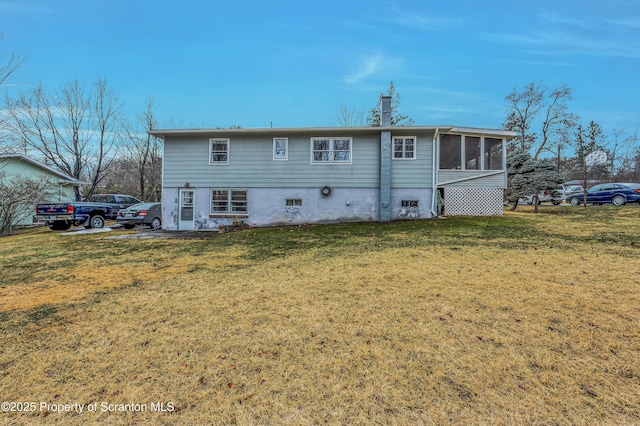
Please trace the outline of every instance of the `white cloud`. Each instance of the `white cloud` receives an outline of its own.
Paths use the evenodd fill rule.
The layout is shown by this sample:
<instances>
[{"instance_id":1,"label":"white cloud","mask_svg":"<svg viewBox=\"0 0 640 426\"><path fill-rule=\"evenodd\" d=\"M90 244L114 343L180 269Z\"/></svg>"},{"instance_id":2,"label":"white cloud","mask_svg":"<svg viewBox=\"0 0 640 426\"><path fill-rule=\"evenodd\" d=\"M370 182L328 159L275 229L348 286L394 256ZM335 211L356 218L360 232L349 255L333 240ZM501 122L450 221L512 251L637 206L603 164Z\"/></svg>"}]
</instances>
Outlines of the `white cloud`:
<instances>
[{"instance_id":1,"label":"white cloud","mask_svg":"<svg viewBox=\"0 0 640 426\"><path fill-rule=\"evenodd\" d=\"M349 84L355 84L360 82L370 76L376 73L379 69L382 62L382 55L378 54L374 54L363 59L355 73L344 76L344 81Z\"/></svg>"},{"instance_id":2,"label":"white cloud","mask_svg":"<svg viewBox=\"0 0 640 426\"><path fill-rule=\"evenodd\" d=\"M493 43L534 47L539 49L536 53L557 55L578 54L606 57L623 57L635 59L640 58L640 40L625 40L608 37L601 32L591 35L583 35L573 34L569 32L555 30L557 31L537 31L526 34L492 33L480 33L479 37L484 40Z\"/></svg>"},{"instance_id":3,"label":"white cloud","mask_svg":"<svg viewBox=\"0 0 640 426\"><path fill-rule=\"evenodd\" d=\"M621 57L635 59L640 58L640 21L632 18L618 19L604 19L598 16L586 16L579 18L556 15L540 14L536 22L528 28L517 28L512 32L482 32L478 34L479 38L492 43L534 48L540 54L560 55L577 54L604 57Z\"/></svg>"},{"instance_id":4,"label":"white cloud","mask_svg":"<svg viewBox=\"0 0 640 426\"><path fill-rule=\"evenodd\" d=\"M447 15L425 15L413 12L408 12L404 10L396 10L393 16L384 20L399 25L415 29L432 31L441 29L446 27L459 26L469 22L469 19L461 16Z\"/></svg>"}]
</instances>

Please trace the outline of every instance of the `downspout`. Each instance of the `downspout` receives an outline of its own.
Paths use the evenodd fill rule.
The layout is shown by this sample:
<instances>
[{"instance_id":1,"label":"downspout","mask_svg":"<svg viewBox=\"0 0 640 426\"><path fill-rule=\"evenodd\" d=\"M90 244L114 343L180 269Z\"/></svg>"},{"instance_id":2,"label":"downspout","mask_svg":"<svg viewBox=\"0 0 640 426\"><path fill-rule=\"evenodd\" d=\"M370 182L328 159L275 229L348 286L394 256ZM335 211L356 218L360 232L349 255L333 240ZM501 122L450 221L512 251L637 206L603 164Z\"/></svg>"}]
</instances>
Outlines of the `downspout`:
<instances>
[{"instance_id":1,"label":"downspout","mask_svg":"<svg viewBox=\"0 0 640 426\"><path fill-rule=\"evenodd\" d=\"M432 194L431 213L432 217L438 217L437 208L437 181L438 177L437 170L438 160L436 157L436 144L439 139L439 129L436 128L433 138L432 147L432 159L433 163L432 170Z\"/></svg>"}]
</instances>

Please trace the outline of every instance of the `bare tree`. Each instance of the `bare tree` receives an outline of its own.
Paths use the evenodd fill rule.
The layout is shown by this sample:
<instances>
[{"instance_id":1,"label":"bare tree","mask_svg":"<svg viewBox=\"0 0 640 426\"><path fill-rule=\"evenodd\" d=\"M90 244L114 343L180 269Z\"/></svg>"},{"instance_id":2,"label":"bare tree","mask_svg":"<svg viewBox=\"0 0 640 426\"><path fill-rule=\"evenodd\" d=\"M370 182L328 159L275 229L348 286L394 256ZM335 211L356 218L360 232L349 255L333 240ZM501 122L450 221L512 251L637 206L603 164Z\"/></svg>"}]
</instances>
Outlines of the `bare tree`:
<instances>
[{"instance_id":1,"label":"bare tree","mask_svg":"<svg viewBox=\"0 0 640 426\"><path fill-rule=\"evenodd\" d=\"M11 54L6 59L4 58L8 55L0 54L0 86L1 88L18 69L25 60L15 54ZM4 37L0 32L0 41L1 43Z\"/></svg>"},{"instance_id":2,"label":"bare tree","mask_svg":"<svg viewBox=\"0 0 640 426\"><path fill-rule=\"evenodd\" d=\"M0 89L4 88L22 64L24 60L15 54L7 55L0 53ZM5 146L6 136L9 133L7 119L6 115L0 111L0 153L14 151L13 147ZM3 39L3 35L0 33L0 43Z\"/></svg>"},{"instance_id":3,"label":"bare tree","mask_svg":"<svg viewBox=\"0 0 640 426\"><path fill-rule=\"evenodd\" d=\"M365 112L354 107L350 107L345 104L341 104L338 108L336 112L336 118L337 126L342 127L364 127L366 123Z\"/></svg>"},{"instance_id":4,"label":"bare tree","mask_svg":"<svg viewBox=\"0 0 640 426\"><path fill-rule=\"evenodd\" d=\"M127 125L123 126L126 136L125 145L125 157L132 167L131 173L133 173L138 184L137 190L134 194L147 201L159 201L160 197L162 156L160 139L147 133L158 126L154 115L156 107L155 107L152 99L148 99L146 106L145 111L137 116L137 121L135 125Z\"/></svg>"},{"instance_id":5,"label":"bare tree","mask_svg":"<svg viewBox=\"0 0 640 426\"><path fill-rule=\"evenodd\" d=\"M609 147L609 153L610 169L613 175L619 180L630 180L634 181L639 179L634 179L636 153L640 148L640 136L637 129L631 134L627 134L624 129L613 129L613 135L612 142Z\"/></svg>"},{"instance_id":6,"label":"bare tree","mask_svg":"<svg viewBox=\"0 0 640 426\"><path fill-rule=\"evenodd\" d=\"M508 130L514 131L518 134L517 139L520 149L533 151L533 160L537 160L542 152L546 151L558 154L558 158L564 145L568 143L572 128L576 125L578 117L568 112L567 102L572 99L572 89L565 85L553 89L549 89L541 83L532 82L525 86L523 90L519 91L515 89L505 98L508 104L508 116L502 127ZM534 130L539 124L539 134Z\"/></svg>"},{"instance_id":7,"label":"bare tree","mask_svg":"<svg viewBox=\"0 0 640 426\"><path fill-rule=\"evenodd\" d=\"M126 155L121 154L112 162L101 186L106 193L117 193L128 194L140 199L145 200L139 193L139 183L136 174L137 164L130 158Z\"/></svg>"},{"instance_id":8,"label":"bare tree","mask_svg":"<svg viewBox=\"0 0 640 426\"><path fill-rule=\"evenodd\" d=\"M45 177L37 178L29 178L19 175L7 177L5 173L0 173L0 235L11 235L15 224L27 219L33 215L35 204L42 202L49 198L49 190L52 186L53 182Z\"/></svg>"},{"instance_id":9,"label":"bare tree","mask_svg":"<svg viewBox=\"0 0 640 426\"><path fill-rule=\"evenodd\" d=\"M121 136L119 129L121 104L116 94L107 84L105 80L98 79L87 89L77 81L64 85L56 92L48 92L40 85L27 92L20 92L15 100L7 99L7 110L11 120L13 136L27 148L35 150L44 157L46 162L74 178L91 182L87 192L90 196L102 180L115 152L115 147ZM76 199L81 200L80 189L76 187Z\"/></svg>"}]
</instances>

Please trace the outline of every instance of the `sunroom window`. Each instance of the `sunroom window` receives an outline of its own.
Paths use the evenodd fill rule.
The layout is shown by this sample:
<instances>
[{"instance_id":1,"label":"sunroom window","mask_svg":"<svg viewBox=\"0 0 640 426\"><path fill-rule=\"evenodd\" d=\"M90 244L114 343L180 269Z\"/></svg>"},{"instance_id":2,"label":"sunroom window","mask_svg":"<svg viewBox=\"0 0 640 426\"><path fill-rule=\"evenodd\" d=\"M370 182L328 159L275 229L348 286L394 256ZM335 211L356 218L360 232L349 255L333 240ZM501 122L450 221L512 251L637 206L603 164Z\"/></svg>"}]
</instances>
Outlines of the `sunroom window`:
<instances>
[{"instance_id":1,"label":"sunroom window","mask_svg":"<svg viewBox=\"0 0 640 426\"><path fill-rule=\"evenodd\" d=\"M480 146L481 142L480 137L465 136L465 170L480 170L481 155Z\"/></svg>"},{"instance_id":2,"label":"sunroom window","mask_svg":"<svg viewBox=\"0 0 640 426\"><path fill-rule=\"evenodd\" d=\"M452 170L504 170L503 151L503 139L478 136L461 135L451 134L444 134L440 136L440 152L439 169Z\"/></svg>"},{"instance_id":3,"label":"sunroom window","mask_svg":"<svg viewBox=\"0 0 640 426\"><path fill-rule=\"evenodd\" d=\"M503 156L502 152L503 148L503 144L501 139L491 138L484 138L484 165L486 170L501 170L504 168L503 161Z\"/></svg>"},{"instance_id":4,"label":"sunroom window","mask_svg":"<svg viewBox=\"0 0 640 426\"><path fill-rule=\"evenodd\" d=\"M440 135L440 156L439 169L462 169L461 145L462 135L446 134Z\"/></svg>"}]
</instances>

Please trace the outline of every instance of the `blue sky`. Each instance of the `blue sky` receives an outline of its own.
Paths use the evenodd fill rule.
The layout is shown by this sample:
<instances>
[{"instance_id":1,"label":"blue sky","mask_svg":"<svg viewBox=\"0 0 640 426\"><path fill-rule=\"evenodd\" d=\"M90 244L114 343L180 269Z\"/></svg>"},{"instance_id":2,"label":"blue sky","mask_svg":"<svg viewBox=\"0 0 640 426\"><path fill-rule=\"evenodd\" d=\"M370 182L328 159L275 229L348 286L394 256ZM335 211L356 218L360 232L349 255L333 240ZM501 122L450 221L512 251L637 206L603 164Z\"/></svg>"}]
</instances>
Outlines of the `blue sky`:
<instances>
[{"instance_id":1,"label":"blue sky","mask_svg":"<svg viewBox=\"0 0 640 426\"><path fill-rule=\"evenodd\" d=\"M504 98L511 90L536 80L552 87L567 83L575 92L569 108L585 122L596 120L608 133L614 128L632 131L640 127L640 0L432 1L331 1L266 1L0 0L0 33L4 33L0 53L21 55L26 61L13 83L25 90L39 82L51 90L76 79L87 83L103 76L119 94L130 114L142 110L149 96L158 104L157 117L163 127L206 127L239 125L246 127L301 127L337 125L336 112L342 104L365 111L375 105L379 95L393 80L401 97L400 112L413 118L415 124L499 128L506 115Z\"/></svg>"}]
</instances>

